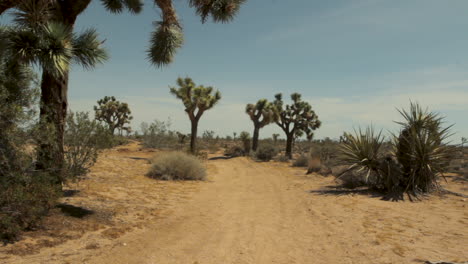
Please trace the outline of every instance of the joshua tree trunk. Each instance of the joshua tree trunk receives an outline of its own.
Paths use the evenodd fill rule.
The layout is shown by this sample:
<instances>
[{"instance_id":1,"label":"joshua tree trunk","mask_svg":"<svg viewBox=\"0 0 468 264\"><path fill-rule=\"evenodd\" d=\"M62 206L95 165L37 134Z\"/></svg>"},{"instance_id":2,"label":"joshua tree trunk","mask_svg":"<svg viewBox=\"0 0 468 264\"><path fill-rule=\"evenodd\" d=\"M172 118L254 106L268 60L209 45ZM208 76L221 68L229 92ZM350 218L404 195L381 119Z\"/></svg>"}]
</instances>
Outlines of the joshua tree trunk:
<instances>
[{"instance_id":1,"label":"joshua tree trunk","mask_svg":"<svg viewBox=\"0 0 468 264\"><path fill-rule=\"evenodd\" d=\"M287 135L286 148L286 156L290 159L292 159L292 146L294 138L294 133L289 133L291 134L285 134Z\"/></svg>"},{"instance_id":2,"label":"joshua tree trunk","mask_svg":"<svg viewBox=\"0 0 468 264\"><path fill-rule=\"evenodd\" d=\"M197 134L198 120L192 120L191 123L191 135L190 150L192 154L195 154L196 150L196 144Z\"/></svg>"},{"instance_id":3,"label":"joshua tree trunk","mask_svg":"<svg viewBox=\"0 0 468 264\"><path fill-rule=\"evenodd\" d=\"M68 72L63 76L58 78L45 71L42 73L41 92L40 117L41 127L43 128L52 129L52 138L48 138L42 142L40 142L38 153L38 161L37 168L43 170L49 170L52 174L54 183L59 184L63 181L64 155L64 137L65 123L68 104L67 96L68 84ZM51 131L47 130L46 133Z\"/></svg>"},{"instance_id":4,"label":"joshua tree trunk","mask_svg":"<svg viewBox=\"0 0 468 264\"><path fill-rule=\"evenodd\" d=\"M41 125L45 127L54 128L53 139L45 140L39 144L37 169L52 171L53 181L61 190L61 184L64 178L63 172L64 166L64 135L65 125L68 103L67 95L68 91L68 85L69 73L67 70L62 77L58 77L51 74L47 70L43 70L41 85L41 100L40 111ZM91 0L80 0L72 1L68 0L58 2L59 8L56 9L52 20L60 22L67 26L72 30L74 26L77 16L87 7ZM0 7L0 14L3 11Z\"/></svg>"},{"instance_id":5,"label":"joshua tree trunk","mask_svg":"<svg viewBox=\"0 0 468 264\"><path fill-rule=\"evenodd\" d=\"M259 133L259 128L260 130L259 126L255 125L254 128L253 136L252 141L252 150L255 152L256 151L258 147Z\"/></svg>"}]
</instances>

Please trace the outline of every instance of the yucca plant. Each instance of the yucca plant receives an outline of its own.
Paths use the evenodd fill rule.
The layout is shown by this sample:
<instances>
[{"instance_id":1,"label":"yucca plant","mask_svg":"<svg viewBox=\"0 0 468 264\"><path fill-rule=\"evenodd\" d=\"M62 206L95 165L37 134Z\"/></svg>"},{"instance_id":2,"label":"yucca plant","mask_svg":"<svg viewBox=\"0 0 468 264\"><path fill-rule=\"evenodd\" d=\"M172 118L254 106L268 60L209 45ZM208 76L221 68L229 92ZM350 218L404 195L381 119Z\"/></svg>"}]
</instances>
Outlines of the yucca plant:
<instances>
[{"instance_id":1,"label":"yucca plant","mask_svg":"<svg viewBox=\"0 0 468 264\"><path fill-rule=\"evenodd\" d=\"M349 168L338 177L352 170L363 173L368 185L390 192L406 192L410 195L417 196L422 193L427 193L439 188L438 179L447 169L454 154L454 149L445 142L450 135L450 126L443 129L443 117L436 113L430 112L415 103L411 103L409 111L399 110L405 121L396 123L403 126L398 136L393 135L393 149L392 153L386 153L383 149L384 138L379 131L377 134L371 126L364 131L360 129L354 135L346 133L340 149L341 154L340 159L343 164L349 165Z\"/></svg>"},{"instance_id":2,"label":"yucca plant","mask_svg":"<svg viewBox=\"0 0 468 264\"><path fill-rule=\"evenodd\" d=\"M386 173L384 164L385 162L383 158L384 154L381 150L384 142L384 138L381 131L376 132L373 127L369 127L364 130L360 129L355 131L354 135L350 133L346 133L346 139L340 146L340 161L344 164L349 165L349 168L342 173L339 177L346 172L353 171L364 175L365 182L374 187L385 189L388 175Z\"/></svg>"},{"instance_id":3,"label":"yucca plant","mask_svg":"<svg viewBox=\"0 0 468 264\"><path fill-rule=\"evenodd\" d=\"M443 117L436 113L430 112L426 109L422 109L421 106L415 103L411 103L409 111L399 110L404 119L404 122L396 122L403 127L398 137L394 136L395 155L402 168L402 173L405 189L413 194L429 192L439 187L437 179L447 170L450 159L453 157L454 151L445 141L451 135L450 131L451 125L443 129Z\"/></svg>"}]
</instances>

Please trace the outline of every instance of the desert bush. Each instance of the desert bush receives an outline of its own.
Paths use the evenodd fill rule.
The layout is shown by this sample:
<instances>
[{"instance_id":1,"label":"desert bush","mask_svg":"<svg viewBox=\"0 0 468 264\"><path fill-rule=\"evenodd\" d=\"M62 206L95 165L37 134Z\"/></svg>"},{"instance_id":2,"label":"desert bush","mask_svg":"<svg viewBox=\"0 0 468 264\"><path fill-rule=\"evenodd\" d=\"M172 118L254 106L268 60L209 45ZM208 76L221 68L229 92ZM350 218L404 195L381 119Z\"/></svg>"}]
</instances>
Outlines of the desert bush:
<instances>
[{"instance_id":1,"label":"desert bush","mask_svg":"<svg viewBox=\"0 0 468 264\"><path fill-rule=\"evenodd\" d=\"M96 120L91 120L88 113L84 112L70 112L67 117L64 137L65 149L66 172L69 179L76 179L76 177L86 174L91 166L96 162L99 151L105 148L112 147L119 143L122 139L111 134L108 129L101 125Z\"/></svg>"},{"instance_id":2,"label":"desert bush","mask_svg":"<svg viewBox=\"0 0 468 264\"><path fill-rule=\"evenodd\" d=\"M271 145L261 145L257 150L255 153L255 157L260 160L263 161L269 161L275 157L278 153L278 149L275 146Z\"/></svg>"},{"instance_id":3,"label":"desert bush","mask_svg":"<svg viewBox=\"0 0 468 264\"><path fill-rule=\"evenodd\" d=\"M159 155L151 161L152 165L150 170L147 174L149 177L162 180L204 180L206 176L206 170L201 161L195 157L191 155L181 152L172 152L165 154Z\"/></svg>"},{"instance_id":4,"label":"desert bush","mask_svg":"<svg viewBox=\"0 0 468 264\"><path fill-rule=\"evenodd\" d=\"M293 167L307 167L309 163L309 157L307 155L303 154L301 154L297 159L296 158L292 164Z\"/></svg>"},{"instance_id":5,"label":"desert bush","mask_svg":"<svg viewBox=\"0 0 468 264\"><path fill-rule=\"evenodd\" d=\"M350 170L352 171L347 171L342 174L341 175L338 180L338 183L339 181L341 187L350 189L354 189L360 187L368 186L368 182L366 182L365 177L366 177L365 173L354 170Z\"/></svg>"},{"instance_id":6,"label":"desert bush","mask_svg":"<svg viewBox=\"0 0 468 264\"><path fill-rule=\"evenodd\" d=\"M51 183L53 178L46 172L35 171L33 151L28 151L29 135L27 131L34 121L38 90L35 88L37 84L35 76L30 68L16 62L7 55L4 49L0 49L0 240L6 243L17 240L21 231L36 227L41 219L56 200L57 186Z\"/></svg>"},{"instance_id":7,"label":"desert bush","mask_svg":"<svg viewBox=\"0 0 468 264\"><path fill-rule=\"evenodd\" d=\"M244 156L245 154L245 153L243 148L239 146L232 146L226 149L224 154L225 156L234 157Z\"/></svg>"},{"instance_id":8,"label":"desert bush","mask_svg":"<svg viewBox=\"0 0 468 264\"><path fill-rule=\"evenodd\" d=\"M310 146L309 151L310 155L312 155L318 157L325 166L331 167L335 166L339 163L338 159L339 147L340 143L332 140L328 138L323 139L325 140L318 140L310 143L309 146Z\"/></svg>"},{"instance_id":9,"label":"desert bush","mask_svg":"<svg viewBox=\"0 0 468 264\"><path fill-rule=\"evenodd\" d=\"M18 172L14 182L2 182L0 194L0 239L4 242L10 242L18 240L20 232L24 230L29 230L38 226L42 217L46 215L48 211L56 202L60 194L56 186L50 183L50 176L45 173Z\"/></svg>"},{"instance_id":10,"label":"desert bush","mask_svg":"<svg viewBox=\"0 0 468 264\"><path fill-rule=\"evenodd\" d=\"M348 170L364 171L363 177L367 185L389 192L404 191L411 195L416 196L420 193L427 193L438 188L438 177L448 170L450 161L453 157L454 149L443 142L449 137L449 127L442 128L443 119L438 114L425 111L417 104L411 103L409 111L401 110L400 112L405 121L397 123L403 127L398 136L394 136L392 153L386 153L382 148L384 140L380 133L376 134L372 128L368 128L365 132L360 130L353 135L349 134L341 148L341 161L350 166Z\"/></svg>"},{"instance_id":11,"label":"desert bush","mask_svg":"<svg viewBox=\"0 0 468 264\"><path fill-rule=\"evenodd\" d=\"M150 148L161 148L180 149L183 147L185 139L181 134L171 130L171 120L163 121L156 120L149 124L145 122L141 123L141 128L142 136L141 134L142 141L144 146Z\"/></svg>"},{"instance_id":12,"label":"desert bush","mask_svg":"<svg viewBox=\"0 0 468 264\"><path fill-rule=\"evenodd\" d=\"M239 137L242 142L244 149L244 155L249 155L251 148L251 138L249 133L245 131L242 131Z\"/></svg>"},{"instance_id":13,"label":"desert bush","mask_svg":"<svg viewBox=\"0 0 468 264\"><path fill-rule=\"evenodd\" d=\"M280 162L289 162L289 158L287 156L283 155L279 155L273 160Z\"/></svg>"}]
</instances>

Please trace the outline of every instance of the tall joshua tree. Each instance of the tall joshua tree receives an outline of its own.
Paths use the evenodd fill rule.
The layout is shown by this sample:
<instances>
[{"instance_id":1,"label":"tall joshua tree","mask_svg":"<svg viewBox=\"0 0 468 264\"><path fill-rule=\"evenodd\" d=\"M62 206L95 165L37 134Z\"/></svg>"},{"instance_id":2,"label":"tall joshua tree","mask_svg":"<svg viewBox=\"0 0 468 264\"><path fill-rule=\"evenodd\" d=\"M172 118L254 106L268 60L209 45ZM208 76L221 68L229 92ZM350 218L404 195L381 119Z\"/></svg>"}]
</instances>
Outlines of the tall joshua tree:
<instances>
[{"instance_id":1,"label":"tall joshua tree","mask_svg":"<svg viewBox=\"0 0 468 264\"><path fill-rule=\"evenodd\" d=\"M56 10L51 9L50 1L42 1L24 0L17 3L14 15L14 26L0 29L2 46L15 56L16 60L25 65L36 64L42 69L40 113L40 121L43 128L51 128L56 138L52 141L48 140L40 143L38 154L38 168L51 170L55 183L62 183L63 153L63 136L67 105L67 85L69 64L78 64L86 68L92 68L107 59L107 53L102 47L95 30L89 29L80 34L74 33L71 28L64 24L50 19Z\"/></svg>"},{"instance_id":2,"label":"tall joshua tree","mask_svg":"<svg viewBox=\"0 0 468 264\"><path fill-rule=\"evenodd\" d=\"M279 116L279 118L276 123L285 133L287 138L286 145L286 155L288 158L292 158L292 147L295 136L305 133L308 138L313 136L313 131L320 127L321 123L309 103L302 100L300 94L294 92L291 96L293 103L290 105L284 105L282 98L282 93L275 95L275 100L273 103L275 110Z\"/></svg>"},{"instance_id":3,"label":"tall joshua tree","mask_svg":"<svg viewBox=\"0 0 468 264\"><path fill-rule=\"evenodd\" d=\"M14 45L19 51L20 57L29 57L34 52L38 56L46 59L41 61L37 58L33 59L23 59L27 62L38 62L42 70L41 95L41 107L40 111L41 119L45 124L55 127L56 133L56 139L54 145L42 144L39 151L40 160L46 161L43 166L48 166L47 163L52 163L59 167L63 165L63 137L66 115L69 72L69 65L71 61L77 61L90 68L105 57L95 56L98 50L103 55L101 47L102 42L96 41L96 31L89 31L78 39L72 32L77 19L88 7L92 0L0 0L0 15L9 10L16 10L17 22L40 26L54 38L45 38L52 43L48 52L40 50L30 45L38 41L37 34L20 34ZM170 64L178 48L182 47L183 39L182 28L173 5L173 0L153 0L156 6L162 11L161 21L154 23L155 29L150 40L150 47L148 51L148 57L151 63L159 67ZM191 7L195 8L203 23L210 17L216 22L229 22L234 18L245 0L188 0ZM120 13L125 10L135 14L141 12L143 5L143 0L100 0L106 9L113 13ZM86 46L95 48L86 48L78 49L72 45L74 41Z\"/></svg>"},{"instance_id":4,"label":"tall joshua tree","mask_svg":"<svg viewBox=\"0 0 468 264\"><path fill-rule=\"evenodd\" d=\"M185 107L185 110L188 115L191 122L191 134L190 151L195 154L196 148L196 142L198 126L199 121L204 112L210 109L221 99L221 95L219 91L214 92L213 87L196 86L191 78L182 78L178 77L177 82L178 88L170 87L170 92L175 96L182 101Z\"/></svg>"},{"instance_id":5,"label":"tall joshua tree","mask_svg":"<svg viewBox=\"0 0 468 264\"><path fill-rule=\"evenodd\" d=\"M130 131L130 127L125 127L125 125L130 123L133 118L130 110L127 103L121 102L117 100L114 96L106 96L98 101L97 100L98 106L94 106L95 114L95 119L102 122L106 123L108 127L111 134L114 135L115 129Z\"/></svg>"},{"instance_id":6,"label":"tall joshua tree","mask_svg":"<svg viewBox=\"0 0 468 264\"><path fill-rule=\"evenodd\" d=\"M278 115L274 108L272 104L265 99L261 99L255 104L248 104L246 107L246 112L250 117L254 125L254 129L252 141L252 151L256 151L258 146L259 130L265 126L274 122L278 120Z\"/></svg>"}]
</instances>

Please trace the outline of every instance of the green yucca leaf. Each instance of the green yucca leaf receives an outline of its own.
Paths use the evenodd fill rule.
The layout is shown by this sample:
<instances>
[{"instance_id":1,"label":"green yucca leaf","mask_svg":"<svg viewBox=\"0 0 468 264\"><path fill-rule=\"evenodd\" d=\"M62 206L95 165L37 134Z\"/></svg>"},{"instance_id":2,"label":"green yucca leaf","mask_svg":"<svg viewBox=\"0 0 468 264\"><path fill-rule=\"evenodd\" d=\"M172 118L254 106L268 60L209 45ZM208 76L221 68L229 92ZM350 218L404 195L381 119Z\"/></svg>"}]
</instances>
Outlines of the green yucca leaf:
<instances>
[{"instance_id":1,"label":"green yucca leaf","mask_svg":"<svg viewBox=\"0 0 468 264\"><path fill-rule=\"evenodd\" d=\"M404 122L396 122L403 127L398 137L394 136L394 145L396 158L402 166L402 171L405 181L406 190L416 194L419 192L428 192L438 187L437 179L446 171L453 154L453 148L448 145L445 141L451 136L450 131L451 126L442 128L443 118L436 113L430 112L416 103L411 103L409 111L403 110L398 110L404 119Z\"/></svg>"}]
</instances>

